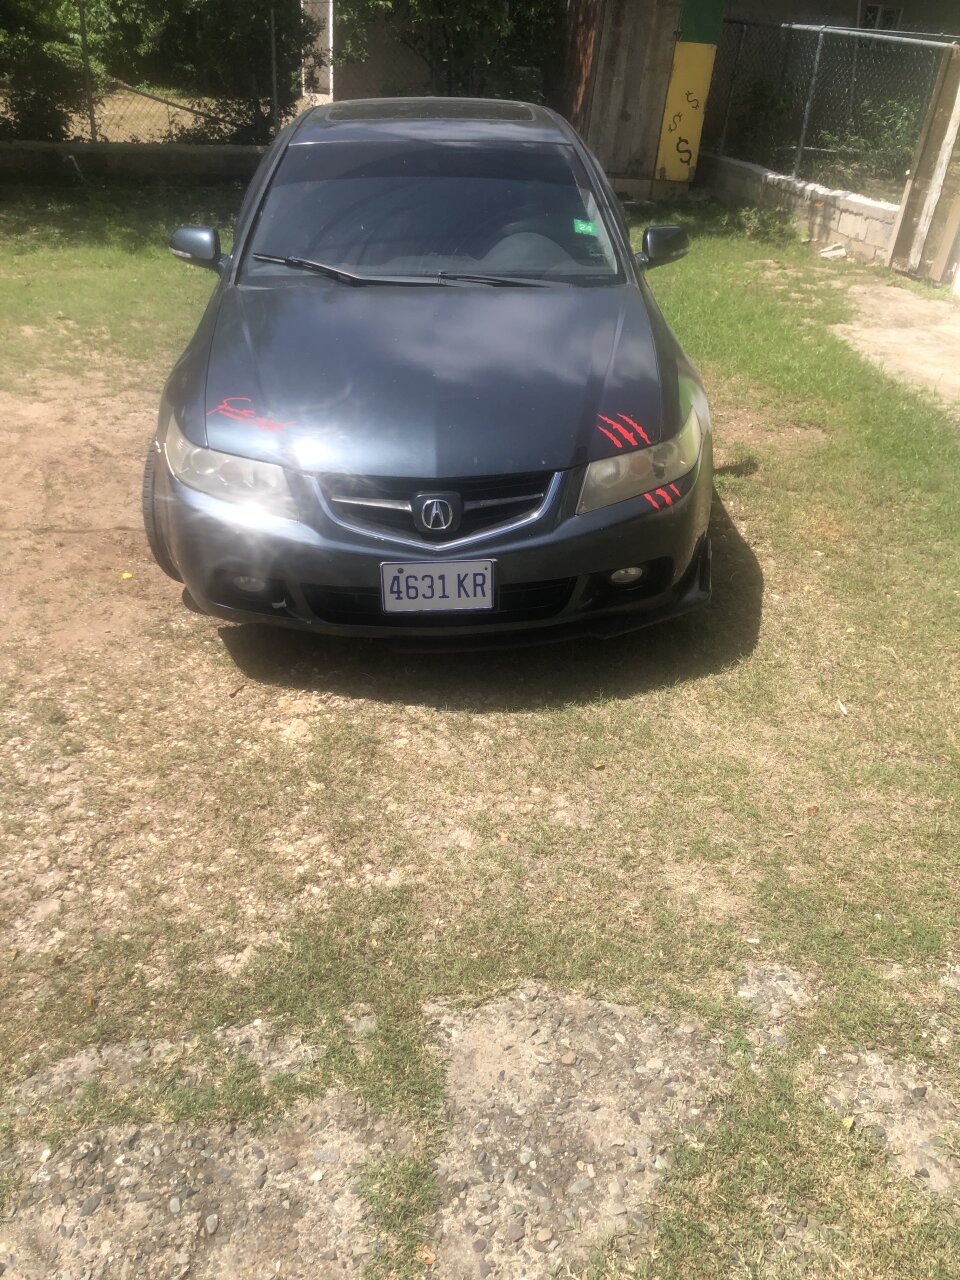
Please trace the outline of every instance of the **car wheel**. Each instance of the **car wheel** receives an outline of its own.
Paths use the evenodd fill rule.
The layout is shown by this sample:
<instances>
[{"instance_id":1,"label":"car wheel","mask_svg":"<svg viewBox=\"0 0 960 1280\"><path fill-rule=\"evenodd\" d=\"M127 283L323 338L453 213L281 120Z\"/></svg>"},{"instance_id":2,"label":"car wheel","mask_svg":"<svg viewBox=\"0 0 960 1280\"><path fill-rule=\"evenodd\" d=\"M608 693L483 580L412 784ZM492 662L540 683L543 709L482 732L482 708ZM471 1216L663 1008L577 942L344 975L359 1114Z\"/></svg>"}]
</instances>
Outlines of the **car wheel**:
<instances>
[{"instance_id":1,"label":"car wheel","mask_svg":"<svg viewBox=\"0 0 960 1280\"><path fill-rule=\"evenodd\" d=\"M163 572L175 581L182 582L182 578L171 559L157 524L155 508L155 471L158 454L152 443L145 462L142 489L142 508L144 527L151 552L156 562Z\"/></svg>"}]
</instances>

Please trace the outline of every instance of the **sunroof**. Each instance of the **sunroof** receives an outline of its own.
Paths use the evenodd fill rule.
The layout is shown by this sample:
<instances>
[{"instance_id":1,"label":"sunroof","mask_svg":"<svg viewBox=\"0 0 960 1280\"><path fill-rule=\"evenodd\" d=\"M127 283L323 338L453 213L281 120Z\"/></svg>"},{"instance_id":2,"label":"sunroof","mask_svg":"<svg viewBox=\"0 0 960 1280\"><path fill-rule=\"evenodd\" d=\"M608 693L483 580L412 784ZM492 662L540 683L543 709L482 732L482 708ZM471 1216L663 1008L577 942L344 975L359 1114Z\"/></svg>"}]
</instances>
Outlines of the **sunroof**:
<instances>
[{"instance_id":1,"label":"sunroof","mask_svg":"<svg viewBox=\"0 0 960 1280\"><path fill-rule=\"evenodd\" d=\"M426 120L430 119L469 120L531 121L536 117L530 107L521 103L465 99L458 100L421 98L344 102L332 105L327 112L328 119L341 121L360 120Z\"/></svg>"}]
</instances>

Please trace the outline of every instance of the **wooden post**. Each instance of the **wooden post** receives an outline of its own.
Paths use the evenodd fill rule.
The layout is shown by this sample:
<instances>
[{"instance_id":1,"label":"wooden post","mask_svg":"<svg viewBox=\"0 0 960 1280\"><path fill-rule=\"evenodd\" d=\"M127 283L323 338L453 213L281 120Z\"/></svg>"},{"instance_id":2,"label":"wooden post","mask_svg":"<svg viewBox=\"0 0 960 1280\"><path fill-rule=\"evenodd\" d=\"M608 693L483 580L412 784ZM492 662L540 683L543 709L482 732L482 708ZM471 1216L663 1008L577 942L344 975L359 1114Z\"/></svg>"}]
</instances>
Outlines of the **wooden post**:
<instances>
[{"instance_id":1,"label":"wooden post","mask_svg":"<svg viewBox=\"0 0 960 1280\"><path fill-rule=\"evenodd\" d=\"M932 263L929 276L938 283L942 283L952 260L959 256L955 251L960 237L960 196L955 196L949 211L936 255Z\"/></svg>"},{"instance_id":2,"label":"wooden post","mask_svg":"<svg viewBox=\"0 0 960 1280\"><path fill-rule=\"evenodd\" d=\"M932 267L932 259L938 259L939 232L944 233L953 198L960 191L960 164L956 156L960 127L960 47L954 46L946 51L940 76L918 145L911 174L905 189L886 264L906 272L923 274L924 260Z\"/></svg>"},{"instance_id":3,"label":"wooden post","mask_svg":"<svg viewBox=\"0 0 960 1280\"><path fill-rule=\"evenodd\" d=\"M682 0L678 38L673 51L673 60L665 98L656 163L657 182L690 183L695 175L704 120L704 110L710 90L713 69L723 18L724 0Z\"/></svg>"}]
</instances>

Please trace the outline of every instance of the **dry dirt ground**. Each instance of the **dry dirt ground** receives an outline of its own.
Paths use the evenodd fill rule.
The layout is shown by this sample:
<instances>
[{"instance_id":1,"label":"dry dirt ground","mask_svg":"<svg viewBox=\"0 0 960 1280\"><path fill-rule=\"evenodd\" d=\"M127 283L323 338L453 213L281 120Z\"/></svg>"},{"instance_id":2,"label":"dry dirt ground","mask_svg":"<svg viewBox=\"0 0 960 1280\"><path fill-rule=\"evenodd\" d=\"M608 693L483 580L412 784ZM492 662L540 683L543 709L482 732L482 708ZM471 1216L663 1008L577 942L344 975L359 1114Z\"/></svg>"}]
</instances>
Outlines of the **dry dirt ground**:
<instances>
[{"instance_id":1,"label":"dry dirt ground","mask_svg":"<svg viewBox=\"0 0 960 1280\"><path fill-rule=\"evenodd\" d=\"M947 401L960 405L960 302L950 294L939 297L926 296L901 287L886 284L867 283L853 285L846 296L856 312L855 318L846 323L834 326L834 330L862 354L894 377L928 388Z\"/></svg>"},{"instance_id":2,"label":"dry dirt ground","mask_svg":"<svg viewBox=\"0 0 960 1280\"><path fill-rule=\"evenodd\" d=\"M455 1280L495 1275L508 1280L544 1280L562 1266L577 1267L597 1245L614 1246L622 1258L643 1247L657 1212L658 1182L672 1163L677 1142L698 1144L709 1132L728 1080L719 1039L694 1020L667 1025L623 1007L529 984L469 1012L438 1006L425 1010L445 1072L448 1126L437 1168L442 1207L427 1227L432 1244L423 1248L433 1274ZM72 1139L54 1151L33 1141L8 1154L0 1169L15 1159L24 1182L18 1206L0 1226L0 1266L5 1280L186 1277L301 1280L359 1274L378 1249L357 1183L367 1160L410 1150L412 1137L347 1094L333 1090L260 1133L243 1126L112 1125ZM888 1146L893 1166L937 1196L957 1200L960 1170L948 1142L959 1120L955 1102L876 1053L847 1054L826 1072L824 1100L871 1138ZM88 1049L22 1082L13 1093L20 1110L67 1102L95 1075L127 1086L190 1049L164 1040ZM759 1042L773 1045L816 994L791 970L749 967L737 993L755 1009ZM224 1050L254 1063L265 1077L308 1067L311 1052L294 1038L275 1036L260 1023L223 1032ZM802 1265L826 1243L829 1231L806 1213L774 1212L773 1238L781 1255Z\"/></svg>"},{"instance_id":3,"label":"dry dirt ground","mask_svg":"<svg viewBox=\"0 0 960 1280\"><path fill-rule=\"evenodd\" d=\"M656 1185L679 1139L690 1139L710 1123L713 1102L725 1081L717 1043L695 1021L668 1027L625 1008L529 985L469 1013L440 1007L427 1010L446 1075L450 1128L438 1166L442 1208L433 1231L437 1275L453 1278L496 1275L511 1278L547 1276L560 1260L575 1260L614 1235L641 1242L653 1214ZM308 1105L267 1133L127 1127L91 1133L52 1154L38 1145L18 1153L29 1183L19 1211L0 1230L0 1261L23 1280L59 1275L303 1277L350 1274L373 1252L355 1182L364 1161L386 1152L403 1154L410 1137L337 1092L317 1104ZM19 1085L15 1096L23 1108L69 1097L96 1071L130 1084L154 1062L175 1057L179 1047L168 1042L88 1050ZM252 1058L265 1074L296 1068L309 1052L292 1041L271 1045L267 1027L233 1029L231 1051Z\"/></svg>"},{"instance_id":4,"label":"dry dirt ground","mask_svg":"<svg viewBox=\"0 0 960 1280\"><path fill-rule=\"evenodd\" d=\"M437 1164L442 1207L429 1229L438 1277L534 1280L615 1235L636 1244L652 1222L657 1184L677 1142L705 1129L724 1078L718 1045L697 1022L668 1025L602 1002L526 986L470 1013L441 1007L426 1010L446 1080L448 1136ZM407 1151L411 1136L352 1096L335 1090L262 1132L248 1125L129 1124L95 1127L51 1150L39 1140L15 1143L0 1156L0 1171L21 1187L0 1228L0 1272L6 1280L221 1277L243 1280L332 1277L360 1272L377 1248L357 1181L369 1160ZM151 635L164 625L193 633L219 625L180 610L175 588L152 567L140 528L136 477L153 424L153 401L117 369L103 369L69 381L49 378L35 400L6 396L0 407L11 458L0 509L5 567L6 678L38 690L69 663L142 663L149 679ZM83 906L92 896L97 920L121 919L128 908L129 869L87 866L71 831L90 803L81 762L63 755L44 780L48 802L33 829L8 846L3 879L5 954L43 955L76 935ZM14 1122L75 1105L89 1086L135 1091L191 1059L194 1044L164 1040L100 1045L70 1055L13 1086L10 1110ZM257 1024L218 1033L225 1055L253 1066L264 1081L310 1069L310 1049ZM744 999L764 992L764 1008L781 1008L778 981L747 974ZM109 449L88 428L92 419L111 432ZM222 960L227 969L243 966L243 954ZM361 1039L368 1021L361 1010L355 1022Z\"/></svg>"}]
</instances>

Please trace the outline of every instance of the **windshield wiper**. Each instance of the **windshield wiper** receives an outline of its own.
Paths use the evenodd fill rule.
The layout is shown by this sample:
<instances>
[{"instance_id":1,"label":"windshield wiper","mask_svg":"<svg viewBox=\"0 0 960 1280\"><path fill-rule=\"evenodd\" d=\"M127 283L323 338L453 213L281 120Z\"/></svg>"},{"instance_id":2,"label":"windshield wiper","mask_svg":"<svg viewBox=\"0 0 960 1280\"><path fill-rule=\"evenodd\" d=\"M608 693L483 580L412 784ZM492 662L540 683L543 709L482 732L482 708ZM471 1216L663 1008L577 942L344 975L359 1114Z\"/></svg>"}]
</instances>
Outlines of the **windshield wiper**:
<instances>
[{"instance_id":1,"label":"windshield wiper","mask_svg":"<svg viewBox=\"0 0 960 1280\"><path fill-rule=\"evenodd\" d=\"M476 283L502 287L550 287L550 283L543 280L525 277L502 276L487 274L452 273L444 271L438 271L436 277L437 283L456 282Z\"/></svg>"},{"instance_id":2,"label":"windshield wiper","mask_svg":"<svg viewBox=\"0 0 960 1280\"><path fill-rule=\"evenodd\" d=\"M499 287L550 287L549 282L532 278L478 274L452 273L441 270L431 275L403 276L378 276L357 274L336 266L297 256L281 256L255 252L250 256L258 261L274 263L294 269L308 270L349 285L384 285L389 284L419 286L435 286L449 283L476 283Z\"/></svg>"},{"instance_id":3,"label":"windshield wiper","mask_svg":"<svg viewBox=\"0 0 960 1280\"><path fill-rule=\"evenodd\" d=\"M278 256L255 252L250 256L259 261L274 263L295 269L308 270L349 285L371 285L390 284L407 285L430 284L436 283L432 277L419 278L398 276L390 277L357 274L338 267L297 256Z\"/></svg>"}]
</instances>

